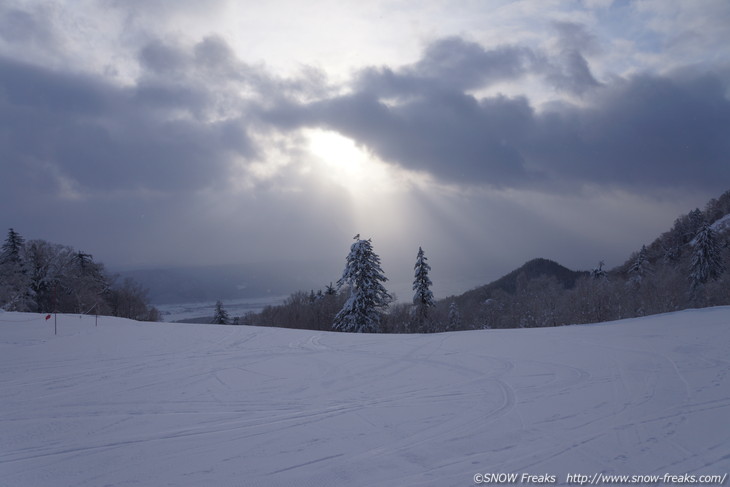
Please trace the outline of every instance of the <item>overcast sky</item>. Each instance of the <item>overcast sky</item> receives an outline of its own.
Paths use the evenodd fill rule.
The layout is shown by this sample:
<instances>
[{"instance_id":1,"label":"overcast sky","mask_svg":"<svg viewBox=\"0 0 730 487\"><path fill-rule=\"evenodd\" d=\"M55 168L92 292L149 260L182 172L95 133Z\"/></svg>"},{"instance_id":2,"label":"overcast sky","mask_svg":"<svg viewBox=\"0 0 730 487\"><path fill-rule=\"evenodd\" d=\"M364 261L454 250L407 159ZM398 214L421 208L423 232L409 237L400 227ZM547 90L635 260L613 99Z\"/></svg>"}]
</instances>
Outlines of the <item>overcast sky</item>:
<instances>
[{"instance_id":1,"label":"overcast sky","mask_svg":"<svg viewBox=\"0 0 730 487\"><path fill-rule=\"evenodd\" d=\"M14 228L28 239L40 238L86 250L113 269L308 260L321 269L323 284L338 278L354 234L370 239L400 297L406 299L418 247L422 245L433 268L434 291L438 297L493 280L534 257L550 258L574 269L589 269L603 259L611 268L672 226L674 219L730 188L730 3L725 0L362 1L106 0L4 0L0 12L0 229Z\"/></svg>"}]
</instances>

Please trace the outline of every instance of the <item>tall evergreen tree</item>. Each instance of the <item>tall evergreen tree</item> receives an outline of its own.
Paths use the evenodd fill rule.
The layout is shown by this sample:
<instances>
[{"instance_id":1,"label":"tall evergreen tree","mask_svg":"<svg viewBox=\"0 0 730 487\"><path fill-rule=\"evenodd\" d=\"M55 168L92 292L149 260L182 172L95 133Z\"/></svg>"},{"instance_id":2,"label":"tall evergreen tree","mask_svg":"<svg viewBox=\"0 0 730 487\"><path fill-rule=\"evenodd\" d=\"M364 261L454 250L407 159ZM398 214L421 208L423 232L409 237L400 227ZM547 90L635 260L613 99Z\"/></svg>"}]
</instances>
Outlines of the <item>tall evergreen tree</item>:
<instances>
[{"instance_id":1,"label":"tall evergreen tree","mask_svg":"<svg viewBox=\"0 0 730 487\"><path fill-rule=\"evenodd\" d=\"M34 310L36 306L30 280L30 276L24 256L25 241L12 227L0 251L0 305L4 310L25 312Z\"/></svg>"},{"instance_id":2,"label":"tall evergreen tree","mask_svg":"<svg viewBox=\"0 0 730 487\"><path fill-rule=\"evenodd\" d=\"M690 266L690 279L692 284L692 288L696 289L708 281L718 279L725 269L715 231L706 223L701 229L693 241L694 245L694 249Z\"/></svg>"},{"instance_id":3,"label":"tall evergreen tree","mask_svg":"<svg viewBox=\"0 0 730 487\"><path fill-rule=\"evenodd\" d=\"M10 228L7 236L0 253L0 265L13 264L21 264L22 261L21 254L24 244L24 239L12 228Z\"/></svg>"},{"instance_id":4,"label":"tall evergreen tree","mask_svg":"<svg viewBox=\"0 0 730 487\"><path fill-rule=\"evenodd\" d=\"M447 331L451 331L455 330L459 328L461 324L461 315L456 302L452 301L449 307L448 316L448 327Z\"/></svg>"},{"instance_id":5,"label":"tall evergreen tree","mask_svg":"<svg viewBox=\"0 0 730 487\"><path fill-rule=\"evenodd\" d=\"M415 329L414 331L421 332L426 332L430 331L428 322L431 308L435 307L433 294L430 289L432 282L429 277L430 266L427 262L423 249L419 247L415 266L414 267L415 274L412 288L415 292L413 297Z\"/></svg>"},{"instance_id":6,"label":"tall evergreen tree","mask_svg":"<svg viewBox=\"0 0 730 487\"><path fill-rule=\"evenodd\" d=\"M423 249L419 246L416 263L414 267L415 273L413 285L413 289L415 292L413 299L414 305L426 308L427 309L435 306L433 294L429 287L433 286L428 274L431 268L427 261L428 259L425 257Z\"/></svg>"},{"instance_id":7,"label":"tall evergreen tree","mask_svg":"<svg viewBox=\"0 0 730 487\"><path fill-rule=\"evenodd\" d=\"M348 285L350 294L349 298L334 319L333 328L343 331L365 333L375 333L379 331L382 311L386 309L392 298L383 285L387 280L383 273L378 255L374 253L370 239L366 240L360 238L358 233L346 259L346 266L341 277L337 282L338 291L342 286Z\"/></svg>"},{"instance_id":8,"label":"tall evergreen tree","mask_svg":"<svg viewBox=\"0 0 730 487\"><path fill-rule=\"evenodd\" d=\"M214 324L229 324L230 320L228 312L223 308L222 301L218 300L215 305L215 310L213 319L211 323Z\"/></svg>"}]
</instances>

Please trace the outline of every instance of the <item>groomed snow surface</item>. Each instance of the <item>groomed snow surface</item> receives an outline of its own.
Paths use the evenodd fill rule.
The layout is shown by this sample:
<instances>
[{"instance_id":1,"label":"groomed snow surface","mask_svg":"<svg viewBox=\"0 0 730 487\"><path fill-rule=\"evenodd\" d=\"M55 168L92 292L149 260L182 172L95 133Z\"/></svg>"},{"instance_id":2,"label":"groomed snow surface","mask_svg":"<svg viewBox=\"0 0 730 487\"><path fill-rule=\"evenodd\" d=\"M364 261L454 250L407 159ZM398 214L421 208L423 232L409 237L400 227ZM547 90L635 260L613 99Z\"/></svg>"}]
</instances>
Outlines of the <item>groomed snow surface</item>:
<instances>
[{"instance_id":1,"label":"groomed snow surface","mask_svg":"<svg viewBox=\"0 0 730 487\"><path fill-rule=\"evenodd\" d=\"M31 314L0 313L0 486L33 486L312 486L473 486L475 473L554 474L557 484L565 484L568 473L664 474L723 475L730 471L730 306L587 326L573 326L550 329L492 330L425 335L362 335L236 326L155 324L101 317L95 327L94 317L58 315L58 336L54 336L54 320Z\"/></svg>"}]
</instances>

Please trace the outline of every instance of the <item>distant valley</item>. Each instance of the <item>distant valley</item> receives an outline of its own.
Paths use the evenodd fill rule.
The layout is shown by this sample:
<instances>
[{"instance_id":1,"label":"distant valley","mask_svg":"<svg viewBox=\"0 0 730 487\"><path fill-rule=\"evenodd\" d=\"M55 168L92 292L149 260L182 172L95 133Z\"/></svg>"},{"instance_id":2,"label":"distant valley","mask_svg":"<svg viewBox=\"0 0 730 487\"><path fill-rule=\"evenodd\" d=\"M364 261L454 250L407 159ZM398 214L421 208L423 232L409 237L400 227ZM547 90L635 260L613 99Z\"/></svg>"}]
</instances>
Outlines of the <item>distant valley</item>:
<instances>
[{"instance_id":1,"label":"distant valley","mask_svg":"<svg viewBox=\"0 0 730 487\"><path fill-rule=\"evenodd\" d=\"M157 305L207 302L272 297L287 295L299 289L320 289L337 277L341 270L333 268L331 263L294 262L270 262L265 263L219 266L183 267L158 268L123 271L119 273L122 278L130 277L149 290L148 295L151 303Z\"/></svg>"}]
</instances>

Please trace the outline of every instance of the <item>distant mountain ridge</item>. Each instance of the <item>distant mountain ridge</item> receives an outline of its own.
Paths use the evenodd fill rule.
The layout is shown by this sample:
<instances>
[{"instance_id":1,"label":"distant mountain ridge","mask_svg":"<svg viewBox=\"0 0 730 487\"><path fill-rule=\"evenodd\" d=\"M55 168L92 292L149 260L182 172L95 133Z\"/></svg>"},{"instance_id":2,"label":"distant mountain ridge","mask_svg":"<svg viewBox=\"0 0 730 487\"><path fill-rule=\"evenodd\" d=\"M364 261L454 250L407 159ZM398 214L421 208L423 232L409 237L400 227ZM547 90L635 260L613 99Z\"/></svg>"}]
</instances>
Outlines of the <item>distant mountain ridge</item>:
<instances>
[{"instance_id":1,"label":"distant mountain ridge","mask_svg":"<svg viewBox=\"0 0 730 487\"><path fill-rule=\"evenodd\" d=\"M554 261L543 258L536 258L527 262L518 268L496 280L490 283L468 291L460 295L445 299L460 304L477 301L482 302L491 297L494 291L499 290L512 294L516 293L518 277L523 276L528 280L543 276L554 277L563 288L572 289L578 279L589 274L587 271L574 271Z\"/></svg>"}]
</instances>

